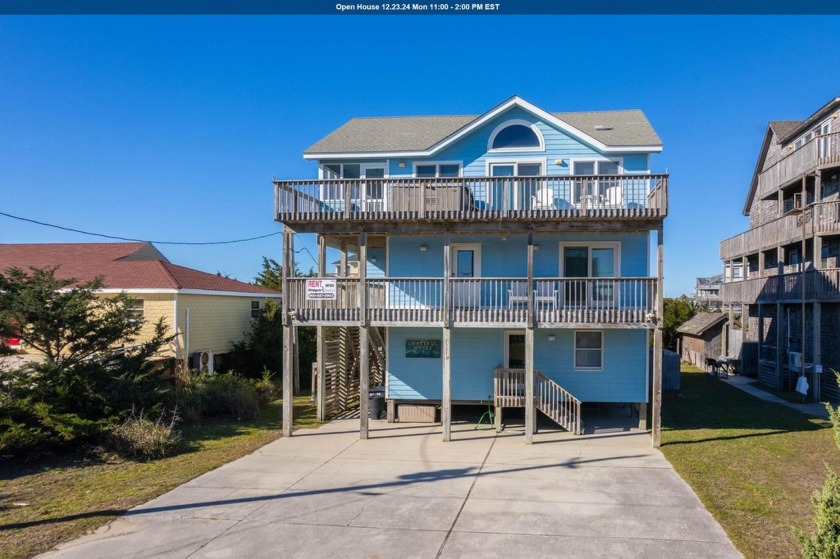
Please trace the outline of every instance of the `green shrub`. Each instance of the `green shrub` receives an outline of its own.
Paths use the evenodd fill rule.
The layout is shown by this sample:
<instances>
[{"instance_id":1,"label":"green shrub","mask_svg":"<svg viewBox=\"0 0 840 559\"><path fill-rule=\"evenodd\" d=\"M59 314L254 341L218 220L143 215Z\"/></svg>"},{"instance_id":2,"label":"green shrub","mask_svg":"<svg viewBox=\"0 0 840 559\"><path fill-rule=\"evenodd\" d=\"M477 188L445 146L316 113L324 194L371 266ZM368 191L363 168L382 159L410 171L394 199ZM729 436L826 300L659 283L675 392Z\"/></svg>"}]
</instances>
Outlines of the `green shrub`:
<instances>
[{"instance_id":1,"label":"green shrub","mask_svg":"<svg viewBox=\"0 0 840 559\"><path fill-rule=\"evenodd\" d=\"M0 395L0 453L33 456L52 450L56 450L92 441L98 437L107 422L85 419L71 413L59 413L43 402L33 403L27 399L13 399L5 395Z\"/></svg>"},{"instance_id":2,"label":"green shrub","mask_svg":"<svg viewBox=\"0 0 840 559\"><path fill-rule=\"evenodd\" d=\"M215 374L211 373L182 372L179 375L175 392L175 404L184 411L185 416L192 420L196 420L207 415L230 415L239 420L256 418L259 412L259 398L257 390L250 381L234 373Z\"/></svg>"},{"instance_id":3,"label":"green shrub","mask_svg":"<svg viewBox=\"0 0 840 559\"><path fill-rule=\"evenodd\" d=\"M168 420L162 414L157 421L152 421L142 411L138 414L133 413L111 431L108 438L108 447L121 456L143 460L158 459L170 454L181 440L180 432L175 429L178 422L178 414L174 412Z\"/></svg>"},{"instance_id":4,"label":"green shrub","mask_svg":"<svg viewBox=\"0 0 840 559\"><path fill-rule=\"evenodd\" d=\"M263 369L262 378L252 381L254 387L257 393L260 402L269 402L274 400L279 396L280 388L279 384L274 380L275 374L267 369Z\"/></svg>"},{"instance_id":5,"label":"green shrub","mask_svg":"<svg viewBox=\"0 0 840 559\"><path fill-rule=\"evenodd\" d=\"M804 559L835 559L840 558L840 479L830 468L822 491L815 492L812 499L816 509L814 519L816 530L813 534L806 534L799 530L794 530L802 546L801 552ZM828 411L833 427L836 445L840 448L840 409L826 402L825 406ZM832 370L837 380L840 386L840 373Z\"/></svg>"}]
</instances>

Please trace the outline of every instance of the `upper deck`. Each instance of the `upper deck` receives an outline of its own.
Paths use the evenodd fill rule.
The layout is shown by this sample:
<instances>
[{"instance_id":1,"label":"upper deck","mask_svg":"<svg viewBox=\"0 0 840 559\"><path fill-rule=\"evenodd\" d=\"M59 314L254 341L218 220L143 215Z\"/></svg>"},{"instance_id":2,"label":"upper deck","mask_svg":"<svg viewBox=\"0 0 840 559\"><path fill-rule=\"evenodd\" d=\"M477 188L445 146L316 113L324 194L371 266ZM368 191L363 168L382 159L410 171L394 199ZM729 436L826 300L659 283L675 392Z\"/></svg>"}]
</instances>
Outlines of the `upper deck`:
<instances>
[{"instance_id":1,"label":"upper deck","mask_svg":"<svg viewBox=\"0 0 840 559\"><path fill-rule=\"evenodd\" d=\"M351 232L363 229L368 232L421 231L444 225L448 230L496 231L514 231L519 229L588 230L648 230L656 228L668 214L668 174L646 174L494 177L275 180L275 219L300 232Z\"/></svg>"}]
</instances>

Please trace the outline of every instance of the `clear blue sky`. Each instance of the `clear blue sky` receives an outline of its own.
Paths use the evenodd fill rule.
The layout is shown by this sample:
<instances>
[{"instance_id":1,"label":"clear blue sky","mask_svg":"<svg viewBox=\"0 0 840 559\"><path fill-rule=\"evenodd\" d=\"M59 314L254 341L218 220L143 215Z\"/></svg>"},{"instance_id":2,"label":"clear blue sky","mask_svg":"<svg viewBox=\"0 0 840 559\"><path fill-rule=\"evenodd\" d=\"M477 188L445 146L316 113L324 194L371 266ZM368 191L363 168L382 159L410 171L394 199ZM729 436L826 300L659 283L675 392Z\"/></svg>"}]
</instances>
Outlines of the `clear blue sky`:
<instances>
[{"instance_id":1,"label":"clear blue sky","mask_svg":"<svg viewBox=\"0 0 840 559\"><path fill-rule=\"evenodd\" d=\"M695 276L719 273L718 243L748 226L741 210L768 119L802 119L840 93L839 16L627 17L447 17L333 16L219 17L203 16L71 17L0 17L0 211L83 229L152 240L207 241L255 236L280 230L273 220L271 179L316 177L316 164L302 160L301 151L353 116L416 114L479 114L515 94L550 111L643 108L665 143L664 153L653 158L654 171L671 170L671 213L666 222L666 292L670 297L691 291ZM158 246L175 263L251 281L259 270L262 255L280 258L280 236L246 244L202 247ZM0 218L0 242L82 242L96 239ZM313 262L302 252L298 265L307 269ZM314 253L314 238L303 241Z\"/></svg>"}]
</instances>

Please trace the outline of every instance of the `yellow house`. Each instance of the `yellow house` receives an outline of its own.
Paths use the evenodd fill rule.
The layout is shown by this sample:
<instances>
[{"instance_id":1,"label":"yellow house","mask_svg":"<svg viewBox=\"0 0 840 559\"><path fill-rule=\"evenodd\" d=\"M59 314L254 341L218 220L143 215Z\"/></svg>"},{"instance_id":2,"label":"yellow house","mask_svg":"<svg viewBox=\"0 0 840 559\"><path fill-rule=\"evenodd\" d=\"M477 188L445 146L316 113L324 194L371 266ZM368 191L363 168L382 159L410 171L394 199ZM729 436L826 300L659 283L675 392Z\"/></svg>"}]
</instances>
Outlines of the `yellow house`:
<instances>
[{"instance_id":1,"label":"yellow house","mask_svg":"<svg viewBox=\"0 0 840 559\"><path fill-rule=\"evenodd\" d=\"M170 332L175 334L174 342L162 352L161 358L191 359L193 368L210 368L230 350L232 343L242 340L268 299L281 299L281 293L266 288L173 264L150 243L133 243L0 244L0 270L16 267L26 270L30 267L40 268L58 266L56 277L75 278L83 283L101 275L104 285L101 296L113 296L124 291L134 300L136 317L144 321L137 344L152 338L155 323L162 317Z\"/></svg>"}]
</instances>

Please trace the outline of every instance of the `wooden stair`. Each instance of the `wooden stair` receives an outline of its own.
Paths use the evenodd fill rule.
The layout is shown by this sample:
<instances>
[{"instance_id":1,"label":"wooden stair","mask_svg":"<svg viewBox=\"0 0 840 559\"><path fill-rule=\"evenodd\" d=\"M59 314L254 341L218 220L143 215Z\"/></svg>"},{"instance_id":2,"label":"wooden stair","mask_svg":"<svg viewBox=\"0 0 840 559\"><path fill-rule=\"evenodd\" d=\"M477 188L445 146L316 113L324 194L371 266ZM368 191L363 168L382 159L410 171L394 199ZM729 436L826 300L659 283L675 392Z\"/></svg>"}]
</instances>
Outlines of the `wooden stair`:
<instances>
[{"instance_id":1,"label":"wooden stair","mask_svg":"<svg viewBox=\"0 0 840 559\"><path fill-rule=\"evenodd\" d=\"M534 390L535 408L540 411L561 427L574 434L583 434L583 424L581 418L581 410L582 402L558 384L535 369L534 374ZM525 408L525 369L507 369L497 368L494 374L494 404L497 408L512 407Z\"/></svg>"}]
</instances>

